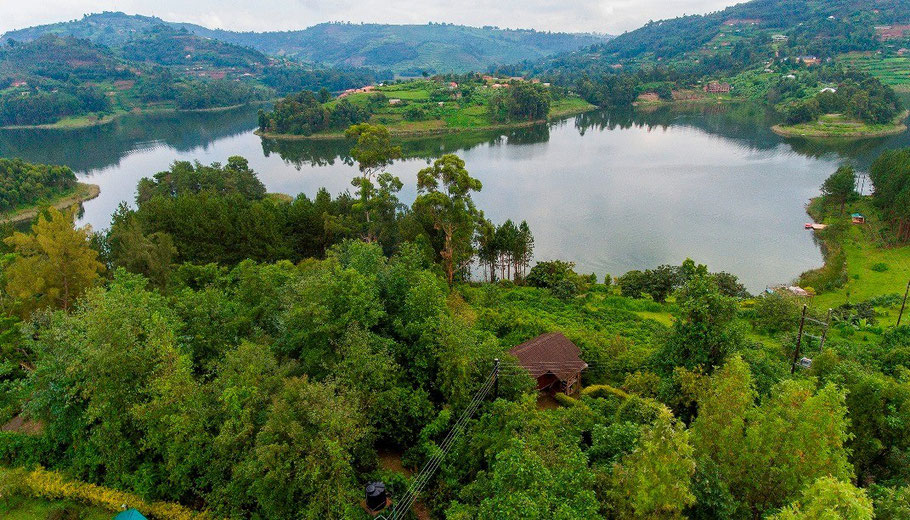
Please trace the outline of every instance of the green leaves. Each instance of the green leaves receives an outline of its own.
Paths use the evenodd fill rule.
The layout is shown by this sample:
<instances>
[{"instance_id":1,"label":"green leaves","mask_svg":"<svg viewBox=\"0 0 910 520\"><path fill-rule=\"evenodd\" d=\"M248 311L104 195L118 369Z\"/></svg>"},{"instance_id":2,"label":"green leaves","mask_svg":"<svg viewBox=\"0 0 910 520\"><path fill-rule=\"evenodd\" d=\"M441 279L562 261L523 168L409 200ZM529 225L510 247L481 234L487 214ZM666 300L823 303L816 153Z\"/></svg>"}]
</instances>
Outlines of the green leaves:
<instances>
[{"instance_id":1,"label":"green leaves","mask_svg":"<svg viewBox=\"0 0 910 520\"><path fill-rule=\"evenodd\" d=\"M443 233L443 245L439 252L449 284L454 284L454 272L470 261L474 253L473 247L474 233L477 226L479 214L471 197L471 191L481 191L482 183L468 174L463 160L453 154L447 154L435 161L433 165L418 172L418 195L414 203L414 211L428 216L436 231Z\"/></svg>"},{"instance_id":2,"label":"green leaves","mask_svg":"<svg viewBox=\"0 0 910 520\"><path fill-rule=\"evenodd\" d=\"M755 405L750 370L738 357L734 357L712 377L710 388L699 401L699 415L692 427L694 445L698 459L710 459L733 494L757 514L782 506L816 478L828 475L847 481L852 477L852 468L847 459L846 441L850 438L844 392L829 384L815 392L811 382L787 380L777 385L760 405Z\"/></svg>"},{"instance_id":3,"label":"green leaves","mask_svg":"<svg viewBox=\"0 0 910 520\"><path fill-rule=\"evenodd\" d=\"M68 310L79 296L96 282L104 267L97 259L98 253L89 246L89 228L74 228L74 209L62 213L53 207L48 209L47 216L41 215L32 229L32 234L15 233L4 241L18 254L5 271L7 294L20 302L26 314L40 308L55 307Z\"/></svg>"},{"instance_id":4,"label":"green leaves","mask_svg":"<svg viewBox=\"0 0 910 520\"><path fill-rule=\"evenodd\" d=\"M804 490L801 498L772 517L771 520L871 520L875 517L872 502L866 495L865 491L857 488L848 482L838 480L832 477L822 477Z\"/></svg>"}]
</instances>

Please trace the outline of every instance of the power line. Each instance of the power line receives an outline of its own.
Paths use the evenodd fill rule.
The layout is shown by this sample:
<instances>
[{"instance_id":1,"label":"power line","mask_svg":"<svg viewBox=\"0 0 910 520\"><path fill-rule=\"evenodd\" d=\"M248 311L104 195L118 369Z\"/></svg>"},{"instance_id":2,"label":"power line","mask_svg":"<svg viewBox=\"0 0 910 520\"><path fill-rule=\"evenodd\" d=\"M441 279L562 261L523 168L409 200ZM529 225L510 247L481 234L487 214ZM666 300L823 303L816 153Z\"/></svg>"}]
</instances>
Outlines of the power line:
<instances>
[{"instance_id":1,"label":"power line","mask_svg":"<svg viewBox=\"0 0 910 520\"><path fill-rule=\"evenodd\" d=\"M411 486L398 503L393 506L389 517L383 515L377 518L384 520L398 520L409 511L414 501L428 483L457 438L461 435L467 423L473 416L480 404L486 397L490 391L497 382L499 373L499 364L497 360L493 369L479 389L468 406L463 412L446 437L439 446L438 453L429 458L418 474Z\"/></svg>"}]
</instances>

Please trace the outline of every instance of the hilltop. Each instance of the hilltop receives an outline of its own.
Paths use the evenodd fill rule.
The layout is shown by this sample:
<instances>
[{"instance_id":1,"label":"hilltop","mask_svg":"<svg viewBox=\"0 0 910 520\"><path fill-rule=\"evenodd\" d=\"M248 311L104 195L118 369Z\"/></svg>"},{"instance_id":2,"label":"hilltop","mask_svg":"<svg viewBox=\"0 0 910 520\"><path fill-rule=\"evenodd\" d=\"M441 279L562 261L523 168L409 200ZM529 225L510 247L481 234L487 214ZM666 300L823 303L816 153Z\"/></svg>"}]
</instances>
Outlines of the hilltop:
<instances>
[{"instance_id":1,"label":"hilltop","mask_svg":"<svg viewBox=\"0 0 910 520\"><path fill-rule=\"evenodd\" d=\"M901 32L893 30L894 25L910 23L910 3L881 0L754 0L704 15L693 15L651 22L636 30L623 34L608 42L592 46L578 57L589 59L599 59L609 63L618 63L628 60L670 61L683 60L696 63L707 58L730 58L734 61L738 59L737 52L749 45L774 44L775 48L794 55L811 55L825 58L852 51L874 51L896 46L904 38Z\"/></svg>"},{"instance_id":2,"label":"hilltop","mask_svg":"<svg viewBox=\"0 0 910 520\"><path fill-rule=\"evenodd\" d=\"M112 12L86 15L82 19L10 31L2 36L2 40L30 41L48 33L83 38L105 45L119 47L140 35L163 25L205 38L248 48L271 55L291 58L318 66L343 66L366 67L416 75L422 73L465 72L485 69L492 65L540 59L558 53L576 50L605 41L608 37L599 35L541 32L533 30L515 30L486 27L479 28L450 24L402 25L335 23L324 23L301 30L276 32L241 32L212 29L189 23L169 22L153 17Z\"/></svg>"}]
</instances>

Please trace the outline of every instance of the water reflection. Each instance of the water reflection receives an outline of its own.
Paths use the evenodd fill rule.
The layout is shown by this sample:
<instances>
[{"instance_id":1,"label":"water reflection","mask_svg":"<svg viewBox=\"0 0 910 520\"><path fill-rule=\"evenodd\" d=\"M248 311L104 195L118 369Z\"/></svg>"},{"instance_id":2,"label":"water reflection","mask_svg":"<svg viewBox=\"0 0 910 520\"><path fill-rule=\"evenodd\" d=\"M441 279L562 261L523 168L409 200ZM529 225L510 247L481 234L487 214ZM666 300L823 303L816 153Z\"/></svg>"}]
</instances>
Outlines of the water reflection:
<instances>
[{"instance_id":1,"label":"water reflection","mask_svg":"<svg viewBox=\"0 0 910 520\"><path fill-rule=\"evenodd\" d=\"M817 194L820 183L842 162L851 162L863 170L883 148L910 146L910 133L876 140L827 142L782 138L769 130L774 118L764 107L745 104L726 106L702 105L621 112L597 111L555 122L506 131L457 133L402 141L405 158L391 168L406 183L400 199L409 204L415 196L416 172L434 158L449 152L460 154L485 185L476 202L492 220L527 219L535 233L537 259L561 258L576 261L581 271L618 275L627 270L683 261L687 257L739 275L752 291L790 279L821 262L821 254L810 233L802 229L805 201ZM348 153L350 144L342 140L312 141L273 141L254 136L256 108L228 112L124 118L106 126L69 132L31 131L0 132L0 155L72 166L80 177L101 186L101 197L85 204L84 222L103 229L120 201L133 201L137 180L167 168L174 160L224 161L233 154L247 157L269 191L314 194L321 186L336 194L349 188L356 169Z\"/></svg>"},{"instance_id":2,"label":"water reflection","mask_svg":"<svg viewBox=\"0 0 910 520\"><path fill-rule=\"evenodd\" d=\"M128 154L164 145L179 152L184 152L205 147L214 141L252 131L256 125L257 107L248 106L225 111L169 113L124 116L104 125L74 130L51 130L47 129L27 130L0 130L0 154L4 157L21 157L32 162L69 165L74 171L86 171L105 168L116 164Z\"/></svg>"}]
</instances>

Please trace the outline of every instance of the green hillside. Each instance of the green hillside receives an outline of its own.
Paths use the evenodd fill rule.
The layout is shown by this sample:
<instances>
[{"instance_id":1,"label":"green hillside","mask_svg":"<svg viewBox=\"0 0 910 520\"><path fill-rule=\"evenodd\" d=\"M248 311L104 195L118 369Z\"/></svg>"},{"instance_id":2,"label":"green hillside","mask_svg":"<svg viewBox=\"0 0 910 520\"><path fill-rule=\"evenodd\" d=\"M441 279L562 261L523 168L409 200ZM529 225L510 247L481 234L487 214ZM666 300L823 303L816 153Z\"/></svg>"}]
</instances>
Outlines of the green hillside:
<instances>
[{"instance_id":1,"label":"green hillside","mask_svg":"<svg viewBox=\"0 0 910 520\"><path fill-rule=\"evenodd\" d=\"M492 65L540 59L557 53L571 51L604 41L606 37L596 35L541 32L530 30L507 30L491 27L478 28L448 24L402 25L327 23L296 31L254 33L214 30L192 24L165 21L152 17L106 12L86 16L81 19L11 31L2 36L3 40L31 41L47 33L85 38L101 44L117 47L126 46L132 39L164 24L206 38L253 49L266 54L289 57L318 66L345 66L364 67L418 75L422 73L465 72L483 70Z\"/></svg>"},{"instance_id":2,"label":"green hillside","mask_svg":"<svg viewBox=\"0 0 910 520\"><path fill-rule=\"evenodd\" d=\"M482 70L493 64L518 62L529 59L537 59L557 53L575 50L603 41L603 37L591 35L541 32L530 30L505 30L489 27L478 28L447 24L405 25L356 24L325 23L299 31L264 33L235 33L224 31L213 31L203 34L226 41L256 48L270 54L293 56L305 61L325 65L349 65L391 69L397 72L464 72Z\"/></svg>"},{"instance_id":3,"label":"green hillside","mask_svg":"<svg viewBox=\"0 0 910 520\"><path fill-rule=\"evenodd\" d=\"M910 3L881 0L753 0L711 14L688 16L649 23L638 29L622 35L596 49L606 57L619 60L648 57L665 60L687 57L730 54L737 48L737 43L753 40L769 44L777 38L776 47L786 52L831 57L844 52L877 49L882 43L876 33L876 26L906 23L910 20Z\"/></svg>"}]
</instances>

